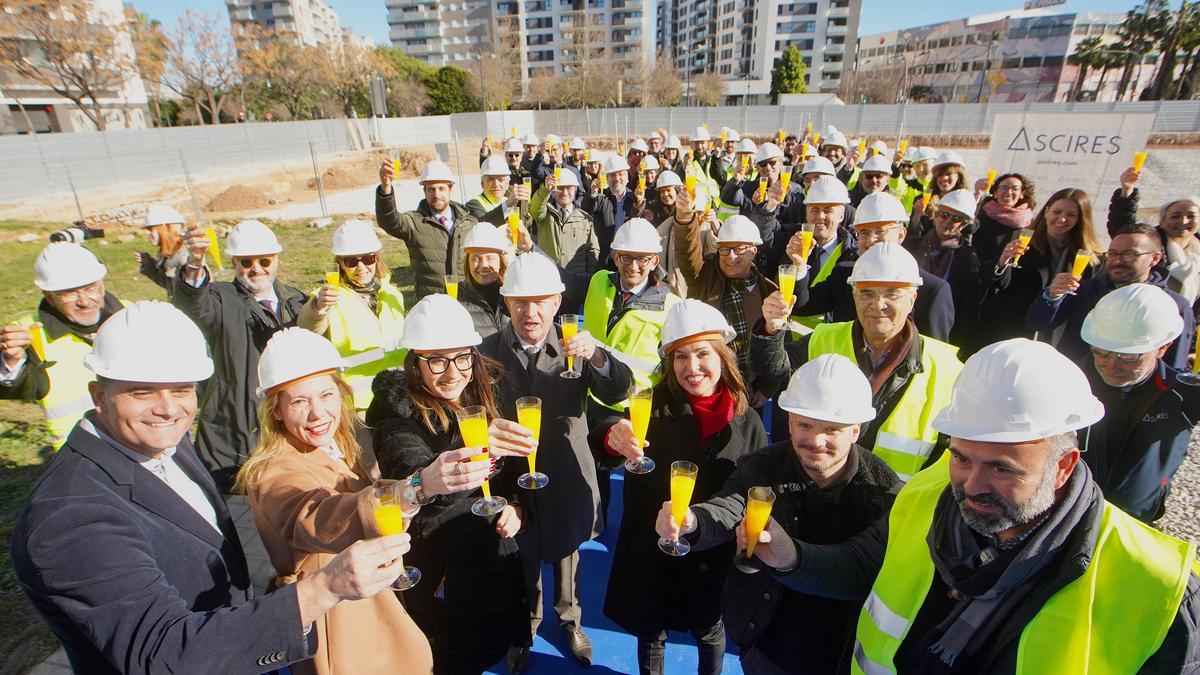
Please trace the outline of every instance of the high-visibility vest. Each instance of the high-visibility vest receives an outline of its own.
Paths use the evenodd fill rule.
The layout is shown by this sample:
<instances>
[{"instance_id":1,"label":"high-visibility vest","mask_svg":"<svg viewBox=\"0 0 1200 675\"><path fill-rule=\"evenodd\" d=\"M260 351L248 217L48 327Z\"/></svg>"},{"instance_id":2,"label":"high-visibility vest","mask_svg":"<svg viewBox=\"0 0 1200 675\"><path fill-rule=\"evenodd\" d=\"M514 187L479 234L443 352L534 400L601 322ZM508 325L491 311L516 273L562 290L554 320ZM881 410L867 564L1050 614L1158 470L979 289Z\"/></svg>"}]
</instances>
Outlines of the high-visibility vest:
<instances>
[{"instance_id":1,"label":"high-visibility vest","mask_svg":"<svg viewBox=\"0 0 1200 675\"><path fill-rule=\"evenodd\" d=\"M485 207L485 211L490 211L503 202L503 196L499 199L495 201L490 200L485 192L481 192L468 201L477 200Z\"/></svg>"},{"instance_id":2,"label":"high-visibility vest","mask_svg":"<svg viewBox=\"0 0 1200 675\"><path fill-rule=\"evenodd\" d=\"M723 203L720 199L720 186L702 166L699 162L693 159L685 168L685 176L696 176L696 197L693 202L696 210L703 211L703 205L706 201L719 211Z\"/></svg>"},{"instance_id":3,"label":"high-visibility vest","mask_svg":"<svg viewBox=\"0 0 1200 675\"><path fill-rule=\"evenodd\" d=\"M1087 673L1091 675L1134 674L1160 646L1177 613L1191 572L1200 570L1195 560L1195 545L1158 532L1105 502L1091 563L1081 576L1057 591L1023 629L1019 640L1015 673L1019 675L1049 673ZM895 674L894 659L923 603L936 573L927 539L939 499L949 483L948 457L914 476L899 493L889 515L888 539L882 566L858 619L852 673L868 675Z\"/></svg>"},{"instance_id":4,"label":"high-visibility vest","mask_svg":"<svg viewBox=\"0 0 1200 675\"><path fill-rule=\"evenodd\" d=\"M92 344L69 332L58 338L46 341L45 350L46 362L54 364L45 369L49 380L49 390L45 397L37 401L45 416L45 427L56 449L62 445L76 424L86 412L94 408L88 385L95 380L95 374L84 366L83 359L94 350ZM33 316L26 316L17 321L22 325L31 325L35 320ZM33 364L27 363L22 367L29 368Z\"/></svg>"},{"instance_id":5,"label":"high-visibility vest","mask_svg":"<svg viewBox=\"0 0 1200 675\"><path fill-rule=\"evenodd\" d=\"M373 398L371 387L375 375L388 368L402 367L407 350L400 349L396 346L403 332L405 308L402 293L388 281L381 281L378 297L378 315L372 312L367 302L352 289L343 286L338 289L338 303L328 314L328 337L346 361L348 368L341 374L353 392L355 409L366 410Z\"/></svg>"},{"instance_id":6,"label":"high-visibility vest","mask_svg":"<svg viewBox=\"0 0 1200 675\"><path fill-rule=\"evenodd\" d=\"M662 373L659 367L661 361L658 351L660 345L662 328L668 310L681 299L670 292L661 310L633 309L624 312L612 328L608 330L608 321L616 295L616 285L613 281L614 272L602 270L592 276L584 304L584 328L599 342L605 345L614 356L632 369L636 390L651 388L661 381ZM626 400L610 408L623 411L629 406Z\"/></svg>"},{"instance_id":7,"label":"high-visibility vest","mask_svg":"<svg viewBox=\"0 0 1200 675\"><path fill-rule=\"evenodd\" d=\"M839 260L846 242L840 241L822 263L821 267L817 273L811 277L809 284L810 288L827 279ZM795 321L809 328L814 328L818 325L824 322L825 314L807 315L793 317Z\"/></svg>"},{"instance_id":8,"label":"high-visibility vest","mask_svg":"<svg viewBox=\"0 0 1200 675\"><path fill-rule=\"evenodd\" d=\"M905 481L922 469L936 444L938 433L932 426L932 420L950 401L952 386L963 366L957 357L956 347L922 335L921 372L914 373L891 414L878 427L873 452L882 459ZM853 321L818 325L810 336L808 355L810 360L822 354L839 354L857 363L852 337Z\"/></svg>"}]
</instances>

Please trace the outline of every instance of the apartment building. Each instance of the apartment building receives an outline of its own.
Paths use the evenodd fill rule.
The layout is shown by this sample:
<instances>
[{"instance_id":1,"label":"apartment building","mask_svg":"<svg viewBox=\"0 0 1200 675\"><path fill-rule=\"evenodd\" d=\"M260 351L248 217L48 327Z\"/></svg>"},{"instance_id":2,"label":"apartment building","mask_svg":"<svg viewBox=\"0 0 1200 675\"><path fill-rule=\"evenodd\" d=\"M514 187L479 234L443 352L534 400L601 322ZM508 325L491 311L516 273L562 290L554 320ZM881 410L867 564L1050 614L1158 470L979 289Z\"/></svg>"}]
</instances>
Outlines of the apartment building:
<instances>
[{"instance_id":1,"label":"apartment building","mask_svg":"<svg viewBox=\"0 0 1200 675\"><path fill-rule=\"evenodd\" d=\"M252 25L283 35L292 35L297 43L310 46L342 44L343 36L339 18L335 11L322 0L225 0L233 32L235 37Z\"/></svg>"}]
</instances>

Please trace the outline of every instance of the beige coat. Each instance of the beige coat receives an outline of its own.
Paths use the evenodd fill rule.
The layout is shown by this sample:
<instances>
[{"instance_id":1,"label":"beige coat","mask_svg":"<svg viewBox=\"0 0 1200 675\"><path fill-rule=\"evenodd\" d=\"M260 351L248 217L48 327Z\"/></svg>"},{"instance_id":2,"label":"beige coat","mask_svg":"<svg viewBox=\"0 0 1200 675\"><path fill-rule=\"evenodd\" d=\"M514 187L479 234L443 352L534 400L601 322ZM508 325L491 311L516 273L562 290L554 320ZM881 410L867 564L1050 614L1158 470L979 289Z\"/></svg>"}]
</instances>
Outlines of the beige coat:
<instances>
[{"instance_id":1,"label":"beige coat","mask_svg":"<svg viewBox=\"0 0 1200 675\"><path fill-rule=\"evenodd\" d=\"M372 483L357 476L343 461L334 460L321 451L302 452L290 446L280 455L269 461L258 482L247 490L257 528L273 565L280 576L294 574L299 581L329 563L335 555L359 540L380 536L374 522L370 497ZM289 666L296 675L333 675L384 672L402 674L424 674L432 672L432 657L428 641L403 608L395 593L387 589L368 599L339 604L314 623L313 630L319 646L313 659Z\"/></svg>"}]
</instances>

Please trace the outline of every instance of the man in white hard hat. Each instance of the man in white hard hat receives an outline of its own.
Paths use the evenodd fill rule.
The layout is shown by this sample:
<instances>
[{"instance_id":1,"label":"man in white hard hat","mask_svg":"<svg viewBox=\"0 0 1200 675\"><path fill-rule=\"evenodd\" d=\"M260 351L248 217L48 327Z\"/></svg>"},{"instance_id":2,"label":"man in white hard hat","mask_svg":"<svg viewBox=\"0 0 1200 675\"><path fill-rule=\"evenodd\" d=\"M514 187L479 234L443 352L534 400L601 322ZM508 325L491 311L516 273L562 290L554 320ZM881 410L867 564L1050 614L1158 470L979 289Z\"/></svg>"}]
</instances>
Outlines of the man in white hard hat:
<instances>
[{"instance_id":1,"label":"man in white hard hat","mask_svg":"<svg viewBox=\"0 0 1200 675\"><path fill-rule=\"evenodd\" d=\"M578 173L582 174L585 162L585 157L588 151L586 143L579 137L573 137L568 147L566 163L575 168Z\"/></svg>"},{"instance_id":2,"label":"man in white hard hat","mask_svg":"<svg viewBox=\"0 0 1200 675\"><path fill-rule=\"evenodd\" d=\"M523 136L520 140L523 150L523 154L521 160L521 165L522 177L535 175L540 165L541 159L541 142L537 136L531 132Z\"/></svg>"},{"instance_id":3,"label":"man in white hard hat","mask_svg":"<svg viewBox=\"0 0 1200 675\"><path fill-rule=\"evenodd\" d=\"M1078 362L1087 354L1088 348L1081 337L1080 329L1087 314L1102 298L1116 289L1136 283L1148 283L1161 288L1176 302L1177 312L1184 322L1182 337L1171 346L1163 358L1178 371L1186 369L1195 329L1194 313L1188 301L1167 286L1169 275L1158 266L1164 256L1162 240L1155 227L1145 224L1137 224L1123 228L1114 233L1108 247L1103 268L1091 278L1081 281L1068 272L1058 273L1050 282L1048 287L1030 304L1025 323L1029 331L1044 331L1048 334L1064 324L1065 329L1056 346L1067 357Z\"/></svg>"},{"instance_id":4,"label":"man in white hard hat","mask_svg":"<svg viewBox=\"0 0 1200 675\"><path fill-rule=\"evenodd\" d=\"M1200 418L1200 388L1181 383L1178 372L1163 359L1167 352L1183 331L1183 320L1175 310L1175 302L1163 289L1142 283L1122 287L1101 298L1085 319L1080 332L1091 351L1081 364L1095 394L1106 410L1106 417L1086 430L1086 451L1082 456L1108 501L1145 523L1153 522L1164 513L1173 478L1187 454L1193 429Z\"/></svg>"},{"instance_id":5,"label":"man in white hard hat","mask_svg":"<svg viewBox=\"0 0 1200 675\"><path fill-rule=\"evenodd\" d=\"M544 184L538 190L533 201L535 208L533 216L538 247L561 267L575 274L590 276L599 268L599 245L591 214L576 205L580 184L576 173L568 169L562 169L559 173L561 181L556 179L554 173L547 174Z\"/></svg>"},{"instance_id":6,"label":"man in white hard hat","mask_svg":"<svg viewBox=\"0 0 1200 675\"><path fill-rule=\"evenodd\" d=\"M806 269L805 285L811 287L828 279L840 261L855 254L856 240L849 227L854 209L848 205L849 195L845 185L831 175L823 175L810 184L803 202L804 213L802 222L785 224L775 236L773 250L768 257L767 269L774 269L777 265L790 263ZM801 324L812 328L825 319L823 313L796 317ZM806 224L811 225L812 232L808 255L804 258L805 238L802 228ZM807 303L801 299L796 306L802 307Z\"/></svg>"},{"instance_id":7,"label":"man in white hard hat","mask_svg":"<svg viewBox=\"0 0 1200 675\"><path fill-rule=\"evenodd\" d=\"M821 143L818 151L819 155L829 160L835 167L837 178L848 185L854 171L854 163L849 160L849 142L845 135L833 128L832 133L825 134L821 138Z\"/></svg>"},{"instance_id":8,"label":"man in white hard hat","mask_svg":"<svg viewBox=\"0 0 1200 675\"><path fill-rule=\"evenodd\" d=\"M892 192L890 185L892 178L892 166L890 160L882 155L874 155L861 164L855 183L850 189L849 194L852 206L857 207L868 194L879 192ZM899 198L904 195L895 195Z\"/></svg>"},{"instance_id":9,"label":"man in white hard hat","mask_svg":"<svg viewBox=\"0 0 1200 675\"><path fill-rule=\"evenodd\" d=\"M695 128L690 139L691 151L684 157L684 173L680 176L685 179L692 177L696 178L698 195L702 189L705 195L716 201L719 197L724 175L716 156L718 151L711 150L711 138L707 127L701 126Z\"/></svg>"},{"instance_id":10,"label":"man in white hard hat","mask_svg":"<svg viewBox=\"0 0 1200 675\"><path fill-rule=\"evenodd\" d=\"M793 539L772 519L754 552L790 589L835 598L867 598L858 618L852 671L870 673L1177 673L1193 671L1200 652L1200 582L1195 546L1147 527L1105 501L1081 456L1077 433L1105 414L1079 369L1047 344L1016 338L991 345L971 357L955 385L951 402L932 423L953 440L946 458L914 477L899 493L889 514L849 542L829 546Z\"/></svg>"},{"instance_id":11,"label":"man in white hard hat","mask_svg":"<svg viewBox=\"0 0 1200 675\"><path fill-rule=\"evenodd\" d=\"M497 403L506 419L516 419L516 399L534 394L542 399L542 423L537 468L552 478L546 487L530 492L525 505L530 520L517 535L530 598L532 634L536 634L542 618L542 565L551 562L554 576L554 608L572 656L585 666L592 664L592 646L581 625L582 612L579 602L579 546L600 533L603 522L594 460L587 441L588 427L585 411L588 392L604 403L615 404L626 397L633 384L629 368L609 355L586 328L564 343L553 322L561 305L564 288L555 264L540 253L532 252L520 256L508 268L500 291L512 319L500 332L486 338L479 350L499 362L506 375L500 382ZM522 666L528 658L528 646L509 654L509 663ZM570 369L582 375L574 379L561 376L568 370L568 356L574 361ZM517 471L524 458L500 460L515 465L506 470Z\"/></svg>"},{"instance_id":12,"label":"man in white hard hat","mask_svg":"<svg viewBox=\"0 0 1200 675\"><path fill-rule=\"evenodd\" d=\"M541 162L534 176L533 185L535 190L539 187L544 186L547 178L554 176L556 169L561 173L569 172L574 173L577 181L581 178L580 171L565 160L565 145L559 137L551 134L546 136L546 149L540 157ZM576 200L577 204L582 202L582 194L578 194Z\"/></svg>"},{"instance_id":13,"label":"man in white hard hat","mask_svg":"<svg viewBox=\"0 0 1200 675\"><path fill-rule=\"evenodd\" d=\"M606 158L602 169L606 177L607 187L601 190L599 182L593 181L591 185L591 192L583 199L582 206L592 216L600 247L600 258L603 262L608 259L611 245L616 234L628 220L641 217L645 207L644 199L639 203L634 191L629 189L630 177L627 161L618 154L613 153Z\"/></svg>"},{"instance_id":14,"label":"man in white hard hat","mask_svg":"<svg viewBox=\"0 0 1200 675\"><path fill-rule=\"evenodd\" d=\"M779 398L788 418L788 437L742 458L720 491L715 496L688 509L681 528L672 517L669 500L665 502L656 524L656 533L669 540L685 538L695 551L706 550L734 539L737 526L747 517L747 495L761 499L768 488L774 500L771 513L788 537L832 545L849 540L887 513L902 483L885 462L857 443L863 427L874 418L870 384L853 363L840 355L821 355L798 369ZM763 572L761 561L740 551L725 581L723 616L728 635L739 648L743 670L748 673L847 673L853 624L861 607L861 599L829 599L783 587L776 575Z\"/></svg>"},{"instance_id":15,"label":"man in white hard hat","mask_svg":"<svg viewBox=\"0 0 1200 675\"><path fill-rule=\"evenodd\" d=\"M953 300L955 320L948 341L961 347L972 344L981 298L980 261L971 244L968 232L974 224L977 205L974 195L969 190L962 189L949 192L941 198L934 208L933 225L924 236L917 240L906 241L917 260L922 271L946 281L950 288Z\"/></svg>"},{"instance_id":16,"label":"man in white hard hat","mask_svg":"<svg viewBox=\"0 0 1200 675\"><path fill-rule=\"evenodd\" d=\"M13 568L24 592L65 649L75 673L158 672L261 672L313 657L319 637L310 631L315 620L343 600L358 600L385 591L403 568L397 562L408 549L408 534L360 541L334 558L318 572L256 599L235 525L219 493L199 461L188 436L197 408L197 384L214 372L202 331L178 310L163 302L140 302L116 313L95 335L95 348L84 360L96 379L88 385L96 408L78 423L25 503L11 538Z\"/></svg>"},{"instance_id":17,"label":"man in white hard hat","mask_svg":"<svg viewBox=\"0 0 1200 675\"><path fill-rule=\"evenodd\" d=\"M851 289L847 282L852 273L856 260L873 246L886 242L902 244L908 234L904 224L908 216L900 202L889 193L875 193L865 198L854 212L854 229L856 237L856 252L844 251L842 257L824 280L811 285L808 304L796 307L796 313L804 316L825 315L828 321L849 321L855 317L856 311ZM949 339L955 320L955 308L951 288L945 280L920 270L921 284L911 316L921 334L943 341Z\"/></svg>"},{"instance_id":18,"label":"man in white hard hat","mask_svg":"<svg viewBox=\"0 0 1200 675\"><path fill-rule=\"evenodd\" d=\"M295 325L308 298L302 291L278 280L282 247L270 228L257 220L246 220L237 224L230 232L225 245L236 278L231 282L215 281L204 260L211 242L202 230L193 230L184 242L190 255L172 301L204 331L211 347L215 364L215 374L206 387L199 418L196 441L200 456L222 492L231 490L235 474L257 439L257 363L261 348L276 331Z\"/></svg>"},{"instance_id":19,"label":"man in white hard hat","mask_svg":"<svg viewBox=\"0 0 1200 675\"><path fill-rule=\"evenodd\" d=\"M905 480L938 458L946 442L928 423L949 400L951 386L962 365L957 356L957 348L920 333L911 318L917 290L923 282L913 256L897 244L885 243L876 245L856 260L850 280L856 317L854 321L818 324L811 334L785 346L783 328L788 312L780 295L774 293L763 302L763 319L752 340L752 367L760 377L783 383L795 368L820 354L837 353L854 360L870 381L879 421L864 432L861 442L886 461Z\"/></svg>"},{"instance_id":20,"label":"man in white hard hat","mask_svg":"<svg viewBox=\"0 0 1200 675\"><path fill-rule=\"evenodd\" d=\"M660 130L651 133L646 140L648 150L647 154L658 158L661 153L666 135L665 133Z\"/></svg>"},{"instance_id":21,"label":"man in white hard hat","mask_svg":"<svg viewBox=\"0 0 1200 675\"><path fill-rule=\"evenodd\" d=\"M185 264L187 255L182 245L185 232L185 218L174 208L164 203L153 203L147 209L142 230L152 245L158 248L157 255L140 251L133 254L140 272L158 286L166 290L169 296L173 291L173 283L181 267Z\"/></svg>"},{"instance_id":22,"label":"man in white hard hat","mask_svg":"<svg viewBox=\"0 0 1200 675\"><path fill-rule=\"evenodd\" d=\"M782 222L795 222L801 219L791 214L798 212L803 201L803 193L798 185L789 184L786 193L780 177L784 170L782 149L772 143L764 143L756 149L755 164L757 171L757 180L749 181L740 164L735 167L733 175L722 190L721 201L729 206L736 207L739 214L747 217L757 225L765 246L772 246L775 234Z\"/></svg>"},{"instance_id":23,"label":"man in white hard hat","mask_svg":"<svg viewBox=\"0 0 1200 675\"><path fill-rule=\"evenodd\" d=\"M676 254L675 227L680 221L688 227L698 229L703 256L715 251L715 239L713 235L713 227L717 224L716 213L710 209L707 213L698 213L689 208L678 214L682 217L682 221L677 220L677 210L681 198L687 198L687 193L682 181L676 173L668 170L661 173L655 186L658 197L656 218L660 218L656 227L662 243L662 252L660 256L660 267L665 274L668 285L675 294L682 298L688 297L687 284L679 264L679 258Z\"/></svg>"},{"instance_id":24,"label":"man in white hard hat","mask_svg":"<svg viewBox=\"0 0 1200 675\"><path fill-rule=\"evenodd\" d=\"M434 159L422 171L421 181L424 197L413 211L398 212L392 185L394 179L391 162L384 162L380 169L380 186L376 192L375 210L377 222L381 228L407 245L415 281L417 299L443 290L445 275L450 274L462 277L462 241L477 221L464 206L451 200L456 180L447 165Z\"/></svg>"},{"instance_id":25,"label":"man in white hard hat","mask_svg":"<svg viewBox=\"0 0 1200 675\"><path fill-rule=\"evenodd\" d=\"M83 363L84 356L90 352L95 334L99 327L122 307L122 302L105 289L106 268L89 250L78 244L58 242L47 245L36 259L34 266L34 284L42 293L42 298L35 312L0 329L0 399L36 401L45 415L45 428L54 447L61 446L77 421L93 406L86 387L91 378Z\"/></svg>"},{"instance_id":26,"label":"man in white hard hat","mask_svg":"<svg viewBox=\"0 0 1200 675\"><path fill-rule=\"evenodd\" d=\"M648 147L645 140L641 138L637 138L629 146L626 157L628 168L631 174L638 172L641 166L642 159L645 157L648 151Z\"/></svg>"},{"instance_id":27,"label":"man in white hard hat","mask_svg":"<svg viewBox=\"0 0 1200 675\"><path fill-rule=\"evenodd\" d=\"M493 156L485 160L480 169L482 191L466 203L466 208L470 215L479 221L486 220L495 224L503 223L508 211L519 206L522 201L527 201L531 198L530 190L519 182L515 183L511 182L511 169L502 158Z\"/></svg>"}]
</instances>

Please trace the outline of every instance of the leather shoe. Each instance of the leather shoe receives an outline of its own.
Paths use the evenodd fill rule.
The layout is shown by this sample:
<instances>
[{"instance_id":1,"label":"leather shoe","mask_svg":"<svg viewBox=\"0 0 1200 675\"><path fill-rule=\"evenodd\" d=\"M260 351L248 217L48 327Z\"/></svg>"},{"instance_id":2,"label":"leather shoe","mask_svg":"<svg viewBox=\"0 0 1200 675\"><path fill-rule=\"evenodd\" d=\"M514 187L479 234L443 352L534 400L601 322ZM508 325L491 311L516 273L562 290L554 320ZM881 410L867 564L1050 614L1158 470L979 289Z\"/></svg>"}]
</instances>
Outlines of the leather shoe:
<instances>
[{"instance_id":1,"label":"leather shoe","mask_svg":"<svg viewBox=\"0 0 1200 675\"><path fill-rule=\"evenodd\" d=\"M526 646L515 646L508 649L507 656L507 664L510 675L517 675L525 670L530 656L530 647Z\"/></svg>"},{"instance_id":2,"label":"leather shoe","mask_svg":"<svg viewBox=\"0 0 1200 675\"><path fill-rule=\"evenodd\" d=\"M573 657L580 663L585 666L592 665L593 650L589 639L580 627L572 624L562 625L562 630L567 638L568 644Z\"/></svg>"}]
</instances>

